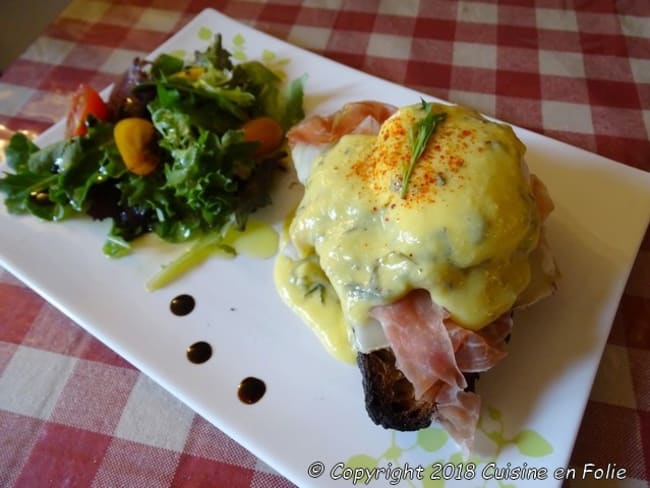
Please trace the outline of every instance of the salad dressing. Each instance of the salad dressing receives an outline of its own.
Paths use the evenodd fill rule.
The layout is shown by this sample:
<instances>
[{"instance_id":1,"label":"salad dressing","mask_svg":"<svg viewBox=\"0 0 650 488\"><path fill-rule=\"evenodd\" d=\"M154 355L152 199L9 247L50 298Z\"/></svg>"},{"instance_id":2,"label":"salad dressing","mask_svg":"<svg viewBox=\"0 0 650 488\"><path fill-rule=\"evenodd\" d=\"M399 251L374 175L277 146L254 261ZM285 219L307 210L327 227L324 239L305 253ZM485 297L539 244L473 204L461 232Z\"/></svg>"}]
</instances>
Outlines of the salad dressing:
<instances>
[{"instance_id":1,"label":"salad dressing","mask_svg":"<svg viewBox=\"0 0 650 488\"><path fill-rule=\"evenodd\" d=\"M279 235L271 225L250 218L244 231L235 230L229 231L224 239L224 244L232 247L238 253L252 257L262 259L274 257L278 250Z\"/></svg>"},{"instance_id":2,"label":"salad dressing","mask_svg":"<svg viewBox=\"0 0 650 488\"><path fill-rule=\"evenodd\" d=\"M209 234L199 239L187 248L183 253L167 264L162 266L158 272L145 285L150 292L161 288L176 280L189 271L196 268L210 257L219 257L223 259L231 259L241 254L260 259L266 259L272 257L277 253L279 237L274 228L269 224L253 219L249 219L243 231L237 230L233 223L224 233L215 233Z\"/></svg>"}]
</instances>

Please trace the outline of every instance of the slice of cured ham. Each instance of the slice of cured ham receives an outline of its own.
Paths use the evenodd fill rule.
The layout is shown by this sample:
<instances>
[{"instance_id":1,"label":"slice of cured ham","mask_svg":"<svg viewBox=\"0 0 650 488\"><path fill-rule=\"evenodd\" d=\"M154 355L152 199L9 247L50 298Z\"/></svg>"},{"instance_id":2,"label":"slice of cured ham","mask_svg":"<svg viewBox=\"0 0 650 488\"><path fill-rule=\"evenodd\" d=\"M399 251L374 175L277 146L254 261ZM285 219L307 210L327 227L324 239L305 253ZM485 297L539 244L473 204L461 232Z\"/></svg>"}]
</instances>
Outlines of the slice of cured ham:
<instances>
[{"instance_id":1,"label":"slice of cured ham","mask_svg":"<svg viewBox=\"0 0 650 488\"><path fill-rule=\"evenodd\" d=\"M420 399L424 393L440 380L449 385L455 385L463 389L468 385L456 363L452 341L444 323L446 311L432 302L428 292L424 290L416 290L390 305L375 307L371 310L371 315L380 322L396 358L396 365L413 385L416 399Z\"/></svg>"},{"instance_id":2,"label":"slice of cured ham","mask_svg":"<svg viewBox=\"0 0 650 488\"><path fill-rule=\"evenodd\" d=\"M377 134L382 123L390 116L397 111L397 107L391 105L373 101L362 101L345 104L342 109L328 116L315 115L307 118L297 125L290 129L287 135L290 145L294 146L299 143L314 145L326 145L336 142L345 134Z\"/></svg>"},{"instance_id":3,"label":"slice of cured ham","mask_svg":"<svg viewBox=\"0 0 650 488\"><path fill-rule=\"evenodd\" d=\"M506 348L506 341L511 332L513 323L511 316L506 314L478 331L474 331L463 328L450 320L445 321L446 328L454 345L455 357L458 368L465 373L483 372L490 369L507 355Z\"/></svg>"},{"instance_id":4,"label":"slice of cured ham","mask_svg":"<svg viewBox=\"0 0 650 488\"><path fill-rule=\"evenodd\" d=\"M480 413L481 401L479 395L473 392L464 391L452 386L445 385L438 393L435 398L436 408L434 419L441 423L447 431L460 447L466 457L470 454L474 441L476 429Z\"/></svg>"},{"instance_id":5,"label":"slice of cured ham","mask_svg":"<svg viewBox=\"0 0 650 488\"><path fill-rule=\"evenodd\" d=\"M396 359L396 365L413 386L416 399L427 398L437 403L434 418L444 425L450 434L467 453L472 444L480 410L480 397L473 392L465 391L467 384L463 373L487 371L506 356L506 341L512 329L511 315L505 315L478 331L465 329L454 323L443 308L433 302L428 292L424 290L414 290L401 299L389 305L374 307L370 314L380 322Z\"/></svg>"},{"instance_id":6,"label":"slice of cured ham","mask_svg":"<svg viewBox=\"0 0 650 488\"><path fill-rule=\"evenodd\" d=\"M532 174L531 173L530 178L531 187L535 202L542 221L545 221L548 216L554 209L554 204L546 186L536 175Z\"/></svg>"}]
</instances>

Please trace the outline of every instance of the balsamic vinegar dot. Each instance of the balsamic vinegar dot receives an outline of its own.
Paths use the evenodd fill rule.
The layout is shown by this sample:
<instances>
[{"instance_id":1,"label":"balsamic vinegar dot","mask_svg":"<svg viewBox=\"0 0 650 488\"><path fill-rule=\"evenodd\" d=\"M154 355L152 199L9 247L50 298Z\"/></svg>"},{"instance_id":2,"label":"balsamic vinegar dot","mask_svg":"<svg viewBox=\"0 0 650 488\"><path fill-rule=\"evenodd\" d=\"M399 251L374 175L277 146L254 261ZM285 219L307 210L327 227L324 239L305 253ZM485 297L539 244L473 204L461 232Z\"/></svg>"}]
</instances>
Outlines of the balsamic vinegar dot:
<instances>
[{"instance_id":1,"label":"balsamic vinegar dot","mask_svg":"<svg viewBox=\"0 0 650 488\"><path fill-rule=\"evenodd\" d=\"M204 363L209 360L212 355L212 348L209 343L203 341L199 341L191 345L187 348L186 354L189 361L195 364L200 364Z\"/></svg>"},{"instance_id":2,"label":"balsamic vinegar dot","mask_svg":"<svg viewBox=\"0 0 650 488\"><path fill-rule=\"evenodd\" d=\"M178 316L182 316L187 315L192 312L195 306L195 302L194 298L190 295L186 294L181 294L172 299L170 305L170 309L173 314Z\"/></svg>"},{"instance_id":3,"label":"balsamic vinegar dot","mask_svg":"<svg viewBox=\"0 0 650 488\"><path fill-rule=\"evenodd\" d=\"M266 391L266 385L261 379L253 377L247 377L240 382L238 389L238 398L244 403L249 404L253 404L259 401L264 395Z\"/></svg>"}]
</instances>

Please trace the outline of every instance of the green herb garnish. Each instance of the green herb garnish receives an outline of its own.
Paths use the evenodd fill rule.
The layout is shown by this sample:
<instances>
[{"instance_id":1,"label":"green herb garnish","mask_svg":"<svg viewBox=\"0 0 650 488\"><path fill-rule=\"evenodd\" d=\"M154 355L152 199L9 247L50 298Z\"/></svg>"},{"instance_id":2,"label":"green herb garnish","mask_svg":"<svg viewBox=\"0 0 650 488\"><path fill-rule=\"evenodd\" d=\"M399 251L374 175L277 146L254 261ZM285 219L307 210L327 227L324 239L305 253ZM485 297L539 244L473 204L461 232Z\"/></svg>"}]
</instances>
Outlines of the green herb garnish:
<instances>
[{"instance_id":1,"label":"green herb garnish","mask_svg":"<svg viewBox=\"0 0 650 488\"><path fill-rule=\"evenodd\" d=\"M306 298L316 292L318 292L318 295L321 303L325 303L325 294L326 290L324 285L320 283L316 283L306 292L304 296Z\"/></svg>"},{"instance_id":2,"label":"green herb garnish","mask_svg":"<svg viewBox=\"0 0 650 488\"><path fill-rule=\"evenodd\" d=\"M443 112L434 114L432 111L432 104L427 102L422 99L420 108L425 111L425 116L411 127L409 131L409 140L412 150L410 161L404 165L402 179L401 191L400 194L401 198L405 198L408 190L409 181L414 167L424 151L431 136L439 123L445 120L446 114Z\"/></svg>"}]
</instances>

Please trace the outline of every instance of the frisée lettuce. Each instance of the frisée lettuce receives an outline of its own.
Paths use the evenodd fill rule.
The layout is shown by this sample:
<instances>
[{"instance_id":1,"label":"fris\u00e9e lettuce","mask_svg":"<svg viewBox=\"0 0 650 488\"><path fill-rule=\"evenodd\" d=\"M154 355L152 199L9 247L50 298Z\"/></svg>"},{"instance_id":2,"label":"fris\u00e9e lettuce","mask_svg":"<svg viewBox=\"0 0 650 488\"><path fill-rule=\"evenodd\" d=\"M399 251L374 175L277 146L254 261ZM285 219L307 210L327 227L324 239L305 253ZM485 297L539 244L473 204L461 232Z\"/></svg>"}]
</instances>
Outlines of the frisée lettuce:
<instances>
[{"instance_id":1,"label":"fris\u00e9e lettuce","mask_svg":"<svg viewBox=\"0 0 650 488\"><path fill-rule=\"evenodd\" d=\"M111 219L112 225L102 250L109 256L121 256L131 251L131 241L150 231L169 242L186 242L220 231L228 224L244 228L250 213L270 203L269 192L274 172L282 167L286 154L281 143L265 154L259 154L260 141L248 139L242 127L260 117L274 120L284 132L303 117L303 77L286 83L259 61L232 64L230 53L223 47L219 34L207 50L196 52L190 63L165 53L152 61L136 59L121 81L116 84L107 103L109 116L103 121L89 114L85 120L86 132L40 148L21 133L14 133L6 149L6 164L12 171L0 178L0 190L6 195L5 204L11 214L29 214L51 221L63 221L74 215L86 214L95 219ZM133 147L128 151L146 150L148 157L155 160L155 169L142 175L131 170L125 153L117 137L116 125L126 119L144 119L155 128L154 136L145 147Z\"/></svg>"}]
</instances>

